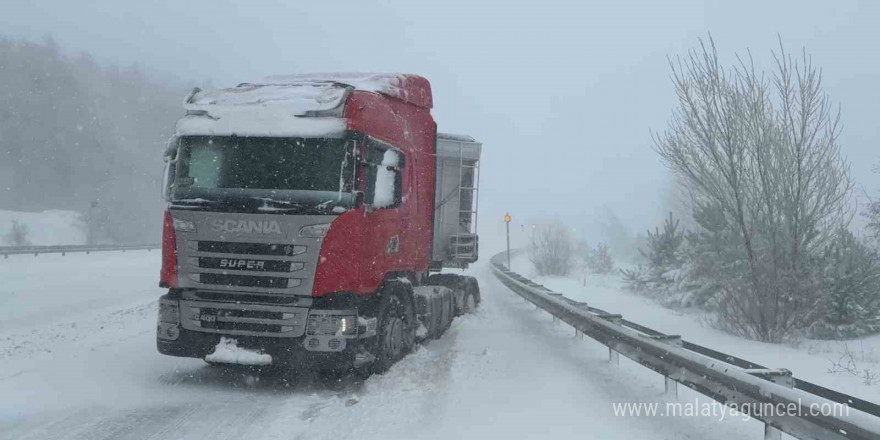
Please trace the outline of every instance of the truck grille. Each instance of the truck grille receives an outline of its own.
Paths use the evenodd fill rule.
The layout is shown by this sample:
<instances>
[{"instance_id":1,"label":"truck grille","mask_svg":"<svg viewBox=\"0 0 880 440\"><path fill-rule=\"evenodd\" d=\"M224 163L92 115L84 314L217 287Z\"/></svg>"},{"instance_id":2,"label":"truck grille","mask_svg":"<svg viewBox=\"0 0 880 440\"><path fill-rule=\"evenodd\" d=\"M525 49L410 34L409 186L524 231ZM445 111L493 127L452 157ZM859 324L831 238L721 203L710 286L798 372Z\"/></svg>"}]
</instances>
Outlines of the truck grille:
<instances>
[{"instance_id":1,"label":"truck grille","mask_svg":"<svg viewBox=\"0 0 880 440\"><path fill-rule=\"evenodd\" d=\"M293 305L306 305L311 304L311 299L297 296L270 294L254 294L228 293L209 291L189 291L185 294L191 295L192 297L208 301L247 303L266 304Z\"/></svg>"},{"instance_id":2,"label":"truck grille","mask_svg":"<svg viewBox=\"0 0 880 440\"><path fill-rule=\"evenodd\" d=\"M298 305L311 298L323 239L319 237L302 237L298 232L305 226L332 223L336 215L277 215L203 211L176 209L172 213L175 219L193 222L197 227L195 231L181 230L175 235L178 267L178 287L184 291L198 293L200 300L257 304ZM255 230L227 230L216 225L230 222L277 222L280 230L262 234Z\"/></svg>"},{"instance_id":3,"label":"truck grille","mask_svg":"<svg viewBox=\"0 0 880 440\"><path fill-rule=\"evenodd\" d=\"M308 308L273 305L240 304L234 303L212 303L188 300L181 300L181 320L184 328L190 330L211 333L220 333L230 335L261 336L290 337L299 337L304 335L308 313Z\"/></svg>"},{"instance_id":4,"label":"truck grille","mask_svg":"<svg viewBox=\"0 0 880 440\"><path fill-rule=\"evenodd\" d=\"M283 319L283 312L254 310L230 309L206 308L201 308L201 313L209 315L214 315L222 317L250 318L279 320Z\"/></svg>"},{"instance_id":5,"label":"truck grille","mask_svg":"<svg viewBox=\"0 0 880 440\"><path fill-rule=\"evenodd\" d=\"M198 266L201 268L243 270L271 272L287 272L302 269L303 263L299 262L272 260L249 259L233 258L198 257Z\"/></svg>"},{"instance_id":6,"label":"truck grille","mask_svg":"<svg viewBox=\"0 0 880 440\"><path fill-rule=\"evenodd\" d=\"M220 321L216 321L211 323L201 323L202 328L229 331L243 331L265 333L281 333L281 326L277 325L250 323Z\"/></svg>"},{"instance_id":7,"label":"truck grille","mask_svg":"<svg viewBox=\"0 0 880 440\"><path fill-rule=\"evenodd\" d=\"M284 289L291 287L296 287L302 281L294 278L267 277L257 276L235 275L208 273L200 273L198 282L205 284L228 286L253 287Z\"/></svg>"},{"instance_id":8,"label":"truck grille","mask_svg":"<svg viewBox=\"0 0 880 440\"><path fill-rule=\"evenodd\" d=\"M278 244L252 243L224 242L209 241L199 241L197 247L198 252L256 255L281 256L292 256L302 254L306 252L306 246Z\"/></svg>"},{"instance_id":9,"label":"truck grille","mask_svg":"<svg viewBox=\"0 0 880 440\"><path fill-rule=\"evenodd\" d=\"M210 241L194 241L187 242L187 248L192 256L187 258L187 270L189 279L207 288L218 287L228 290L237 290L241 288L249 292L259 291L285 293L291 293L290 289L296 288L303 285L304 278L310 275L302 271L305 265L307 246L288 244L254 243Z\"/></svg>"}]
</instances>

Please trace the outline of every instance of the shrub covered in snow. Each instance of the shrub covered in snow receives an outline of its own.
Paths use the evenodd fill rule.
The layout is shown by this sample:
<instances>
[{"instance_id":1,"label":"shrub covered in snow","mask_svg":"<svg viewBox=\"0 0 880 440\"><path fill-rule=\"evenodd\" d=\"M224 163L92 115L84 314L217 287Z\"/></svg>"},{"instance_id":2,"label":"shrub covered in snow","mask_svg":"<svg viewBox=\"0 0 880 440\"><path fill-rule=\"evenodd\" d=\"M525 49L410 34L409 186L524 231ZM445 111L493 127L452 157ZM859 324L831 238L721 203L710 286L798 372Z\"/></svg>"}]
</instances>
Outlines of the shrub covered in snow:
<instances>
[{"instance_id":1,"label":"shrub covered in snow","mask_svg":"<svg viewBox=\"0 0 880 440\"><path fill-rule=\"evenodd\" d=\"M14 246L25 246L31 244L28 239L29 229L26 224L19 223L16 219L11 222L11 228L4 237L4 242L9 245Z\"/></svg>"},{"instance_id":2,"label":"shrub covered in snow","mask_svg":"<svg viewBox=\"0 0 880 440\"><path fill-rule=\"evenodd\" d=\"M614 259L609 246L604 243L600 243L594 248L583 242L578 251L581 259L582 268L586 271L597 274L608 274L614 272L615 266Z\"/></svg>"},{"instance_id":3,"label":"shrub covered in snow","mask_svg":"<svg viewBox=\"0 0 880 440\"><path fill-rule=\"evenodd\" d=\"M648 263L639 266L634 269L621 270L624 280L628 282L631 288L641 291L666 292L674 287L676 277L683 268L680 252L684 239L684 233L679 228L679 221L670 213L664 224L663 231L656 227L654 231L647 230L646 248L638 250Z\"/></svg>"},{"instance_id":4,"label":"shrub covered in snow","mask_svg":"<svg viewBox=\"0 0 880 440\"><path fill-rule=\"evenodd\" d=\"M74 211L50 210L39 212L24 212L0 210L0 245L11 245L15 242L38 246L53 245L71 245L86 244L88 227L82 214Z\"/></svg>"},{"instance_id":5,"label":"shrub covered in snow","mask_svg":"<svg viewBox=\"0 0 880 440\"><path fill-rule=\"evenodd\" d=\"M605 243L599 243L596 247L591 250L592 251L588 261L589 261L588 267L593 273L602 274L607 274L614 271L614 261L609 248Z\"/></svg>"},{"instance_id":6,"label":"shrub covered in snow","mask_svg":"<svg viewBox=\"0 0 880 440\"><path fill-rule=\"evenodd\" d=\"M718 218L709 206L696 207L694 213L697 230L683 233L685 240L681 242L670 238L681 233L672 218L668 218L663 229L650 233L647 248L642 250L648 263L635 269L621 271L631 289L653 296L665 305L672 307L698 307L711 313L708 321L715 326L736 334L751 335L751 327L765 324L751 319L758 313L744 313L750 307L757 307L762 303L745 301L754 296L750 271L735 232L723 228L721 223L712 223ZM772 274L769 266L757 271L762 283L780 294L796 291L801 296L788 299L795 305L789 310L778 310L774 316L789 328L788 337L800 334L819 339L844 339L880 333L880 252L842 227L830 243L820 252L811 255L797 278L792 273ZM673 253L661 243L674 243ZM673 259L661 258L663 253L677 256Z\"/></svg>"},{"instance_id":7,"label":"shrub covered in snow","mask_svg":"<svg viewBox=\"0 0 880 440\"><path fill-rule=\"evenodd\" d=\"M840 230L834 243L825 250L822 261L820 282L823 294L815 310L813 321L808 329L808 334L813 337L825 339L840 339L857 337L880 332L880 257L877 250L871 248L857 238L848 230Z\"/></svg>"},{"instance_id":8,"label":"shrub covered in snow","mask_svg":"<svg viewBox=\"0 0 880 440\"><path fill-rule=\"evenodd\" d=\"M570 231L560 220L556 219L552 222L535 228L531 238L530 253L529 258L539 275L550 275L563 276L569 274L574 265L576 248L574 240Z\"/></svg>"}]
</instances>

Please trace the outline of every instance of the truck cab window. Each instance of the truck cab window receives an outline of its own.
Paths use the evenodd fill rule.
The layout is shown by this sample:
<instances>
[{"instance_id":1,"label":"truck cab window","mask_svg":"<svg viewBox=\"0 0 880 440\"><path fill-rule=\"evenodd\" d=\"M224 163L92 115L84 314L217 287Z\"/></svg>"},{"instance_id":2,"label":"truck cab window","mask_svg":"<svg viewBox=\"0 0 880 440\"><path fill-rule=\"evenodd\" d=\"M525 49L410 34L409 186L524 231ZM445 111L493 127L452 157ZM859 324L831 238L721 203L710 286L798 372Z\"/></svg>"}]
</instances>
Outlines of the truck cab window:
<instances>
[{"instance_id":1,"label":"truck cab window","mask_svg":"<svg viewBox=\"0 0 880 440\"><path fill-rule=\"evenodd\" d=\"M401 202L402 190L401 168L403 167L403 156L399 151L386 144L371 139L366 143L365 176L365 202L376 208L390 208L398 206Z\"/></svg>"},{"instance_id":2,"label":"truck cab window","mask_svg":"<svg viewBox=\"0 0 880 440\"><path fill-rule=\"evenodd\" d=\"M192 146L190 151L189 166L189 177L193 179L193 186L201 188L213 188L218 187L220 183L222 156L223 153L221 145L215 144L213 140L208 140L207 143L197 144Z\"/></svg>"}]
</instances>

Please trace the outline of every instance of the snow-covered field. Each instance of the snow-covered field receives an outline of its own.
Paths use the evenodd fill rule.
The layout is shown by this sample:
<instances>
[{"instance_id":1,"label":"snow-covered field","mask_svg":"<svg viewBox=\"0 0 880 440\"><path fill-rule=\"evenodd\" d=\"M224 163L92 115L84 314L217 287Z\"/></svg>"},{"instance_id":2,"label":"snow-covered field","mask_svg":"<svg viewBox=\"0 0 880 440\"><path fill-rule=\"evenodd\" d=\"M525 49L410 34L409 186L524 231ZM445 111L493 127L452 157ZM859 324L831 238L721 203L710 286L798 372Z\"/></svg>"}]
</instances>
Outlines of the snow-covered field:
<instances>
[{"instance_id":1,"label":"snow-covered field","mask_svg":"<svg viewBox=\"0 0 880 440\"><path fill-rule=\"evenodd\" d=\"M796 377L873 402L880 402L880 377L874 377L867 385L863 372L868 371L868 376L880 375L880 335L845 342L808 340L785 344L770 344L741 338L708 326L697 311L668 309L650 298L628 291L623 285L619 276L615 274L605 276L588 274L580 274L567 277L537 277L526 253L515 254L512 264L514 270L568 297L612 313L619 313L629 320L665 333L681 335L683 339L772 368L788 368ZM853 355L854 366L862 376L839 371L832 372L847 348Z\"/></svg>"},{"instance_id":2,"label":"snow-covered field","mask_svg":"<svg viewBox=\"0 0 880 440\"><path fill-rule=\"evenodd\" d=\"M163 357L156 352L154 338L159 254L147 252L17 256L0 263L0 439L266 439L359 438L374 439L463 438L718 439L761 438L762 423L729 418L720 423L715 417L614 417L613 402L664 402L662 377L622 358L619 368L608 364L605 346L574 338L570 327L552 323L550 316L519 299L492 277L486 257L470 271L480 279L484 301L478 314L457 319L442 338L423 345L385 374L360 381L350 377L331 385L308 375L252 373L208 366L200 360ZM696 395L682 388L679 399L692 402Z\"/></svg>"},{"instance_id":3,"label":"snow-covered field","mask_svg":"<svg viewBox=\"0 0 880 440\"><path fill-rule=\"evenodd\" d=\"M51 210L40 212L21 212L0 210L0 246L6 246L11 244L4 242L4 238L12 227L12 222L15 221L26 227L28 232L26 237L30 245L65 245L85 244L87 239L87 226L79 213L73 211Z\"/></svg>"}]
</instances>

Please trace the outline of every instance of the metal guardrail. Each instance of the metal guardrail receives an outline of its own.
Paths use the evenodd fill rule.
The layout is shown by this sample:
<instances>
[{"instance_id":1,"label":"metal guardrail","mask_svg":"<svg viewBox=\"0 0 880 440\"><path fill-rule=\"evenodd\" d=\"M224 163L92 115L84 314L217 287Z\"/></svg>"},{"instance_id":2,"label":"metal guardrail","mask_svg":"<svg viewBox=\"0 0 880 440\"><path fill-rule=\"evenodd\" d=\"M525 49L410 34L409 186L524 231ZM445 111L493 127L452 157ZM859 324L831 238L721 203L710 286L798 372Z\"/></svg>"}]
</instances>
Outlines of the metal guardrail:
<instances>
[{"instance_id":1,"label":"metal guardrail","mask_svg":"<svg viewBox=\"0 0 880 440\"><path fill-rule=\"evenodd\" d=\"M668 335L623 319L621 315L609 313L563 296L508 270L505 266L507 251L490 258L493 272L500 281L518 295L571 326L579 333L586 335L608 347L610 361L617 363L620 354L664 376L667 394L677 397L677 384L681 384L728 406L734 406L741 412L772 406L783 411L757 413L752 410L751 416L765 423L765 440L781 438L783 432L803 440L848 439L880 440L880 406L794 377L786 369L769 369L755 363L682 340L679 335ZM842 414L817 414L819 409L830 408L846 404L849 408Z\"/></svg>"},{"instance_id":2,"label":"metal guardrail","mask_svg":"<svg viewBox=\"0 0 880 440\"><path fill-rule=\"evenodd\" d=\"M148 250L161 248L160 244L128 244L126 245L65 245L43 246L22 246L0 247L0 255L3 255L4 259L9 257L9 255L30 254L36 256L40 254L53 253L61 253L63 257L68 253L84 252L85 253L109 251Z\"/></svg>"}]
</instances>

